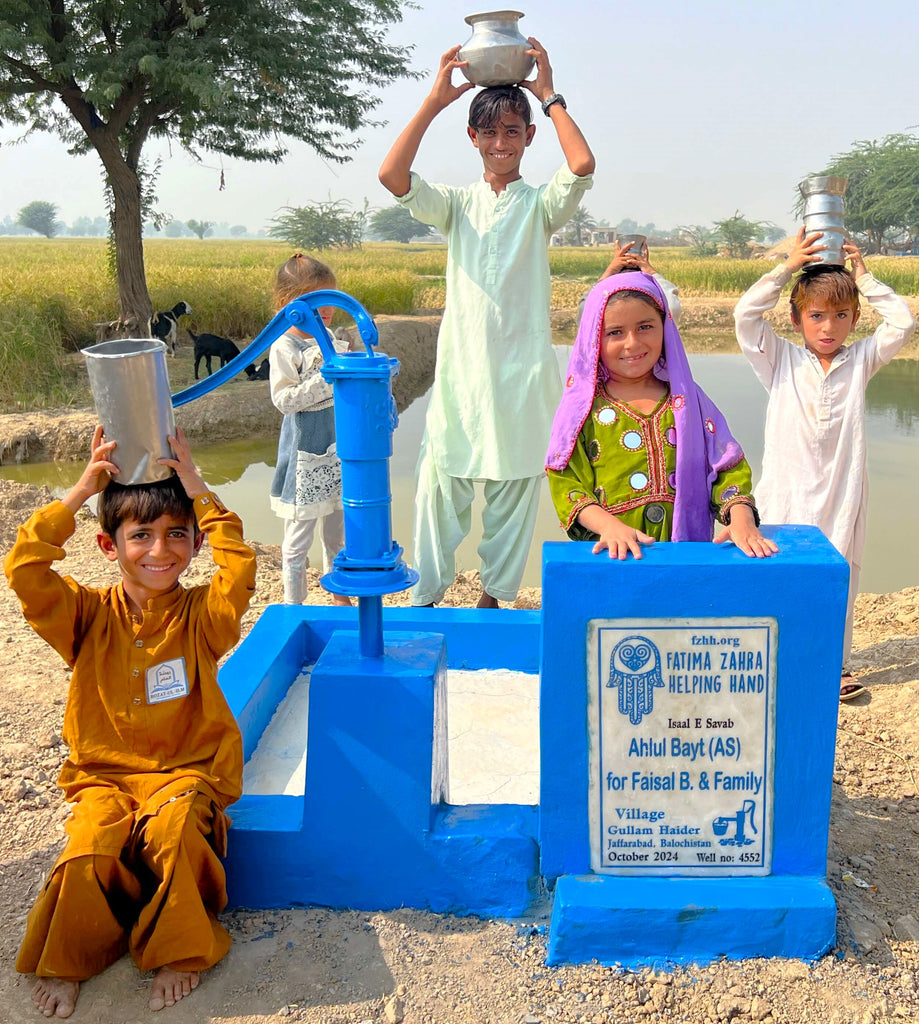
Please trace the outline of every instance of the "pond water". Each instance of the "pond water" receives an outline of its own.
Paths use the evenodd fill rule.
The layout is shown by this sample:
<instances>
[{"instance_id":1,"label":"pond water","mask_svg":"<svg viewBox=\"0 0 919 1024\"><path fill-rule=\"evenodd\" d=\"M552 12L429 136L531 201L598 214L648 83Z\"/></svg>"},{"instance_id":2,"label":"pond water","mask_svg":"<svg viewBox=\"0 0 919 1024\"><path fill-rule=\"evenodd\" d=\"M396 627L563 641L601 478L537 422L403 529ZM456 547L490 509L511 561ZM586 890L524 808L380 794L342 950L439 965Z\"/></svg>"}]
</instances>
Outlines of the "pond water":
<instances>
[{"instance_id":1,"label":"pond water","mask_svg":"<svg viewBox=\"0 0 919 1024\"><path fill-rule=\"evenodd\" d=\"M913 515L908 510L919 505L919 362L902 359L884 368L872 381L867 393L870 496L867 543L861 582L863 592L885 592L919 584L919 547L907 533ZM247 537L266 543L280 543L283 524L268 508L268 493L276 455L276 440L234 441L215 447L196 447L194 454L205 479L244 520ZM762 456L762 438L767 396L741 355L691 355L694 377L719 406L746 453L757 480ZM424 425L428 396L421 396L400 416L391 463L393 534L411 562L411 538L414 492L414 470ZM1 467L3 477L48 486L59 495L77 479L82 468L78 462ZM545 488L541 498L535 536L522 583L527 586L540 585L542 540L564 540ZM474 506L472 532L457 552L457 571L478 568L476 549L480 536L481 495ZM564 370L570 350L567 346L555 346L560 366ZM318 543L310 554L314 565L322 565Z\"/></svg>"}]
</instances>

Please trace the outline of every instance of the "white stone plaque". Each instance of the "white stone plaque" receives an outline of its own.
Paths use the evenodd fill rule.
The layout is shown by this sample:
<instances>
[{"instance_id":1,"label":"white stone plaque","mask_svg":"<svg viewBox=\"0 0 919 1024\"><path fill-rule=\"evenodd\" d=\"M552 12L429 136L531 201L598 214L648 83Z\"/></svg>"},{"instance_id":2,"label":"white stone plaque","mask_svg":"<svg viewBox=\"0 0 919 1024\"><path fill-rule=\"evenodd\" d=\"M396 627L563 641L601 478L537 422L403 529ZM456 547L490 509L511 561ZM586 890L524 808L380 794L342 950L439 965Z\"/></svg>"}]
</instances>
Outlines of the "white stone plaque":
<instances>
[{"instance_id":1,"label":"white stone plaque","mask_svg":"<svg viewBox=\"0 0 919 1024\"><path fill-rule=\"evenodd\" d=\"M620 874L711 875L766 875L771 869L775 679L777 624L773 618L599 619L588 623L588 706L589 714L591 867L596 872Z\"/></svg>"}]
</instances>

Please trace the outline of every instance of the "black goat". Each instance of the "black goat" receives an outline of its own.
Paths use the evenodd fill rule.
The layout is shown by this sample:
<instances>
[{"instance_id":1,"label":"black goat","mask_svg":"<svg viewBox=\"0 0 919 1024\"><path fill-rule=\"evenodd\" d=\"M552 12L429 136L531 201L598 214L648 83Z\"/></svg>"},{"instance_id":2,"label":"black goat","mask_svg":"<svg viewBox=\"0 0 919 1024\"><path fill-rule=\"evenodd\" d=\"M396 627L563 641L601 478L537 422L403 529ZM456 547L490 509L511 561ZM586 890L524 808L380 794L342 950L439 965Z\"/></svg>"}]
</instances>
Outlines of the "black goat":
<instances>
[{"instance_id":1,"label":"black goat","mask_svg":"<svg viewBox=\"0 0 919 1024\"><path fill-rule=\"evenodd\" d=\"M220 359L220 367L222 367L241 352L238 347L232 340L208 333L196 335L189 329L189 333L194 342L194 370L195 380L199 379L199 368L201 361L205 361L208 377L212 374L212 360L215 356Z\"/></svg>"}]
</instances>

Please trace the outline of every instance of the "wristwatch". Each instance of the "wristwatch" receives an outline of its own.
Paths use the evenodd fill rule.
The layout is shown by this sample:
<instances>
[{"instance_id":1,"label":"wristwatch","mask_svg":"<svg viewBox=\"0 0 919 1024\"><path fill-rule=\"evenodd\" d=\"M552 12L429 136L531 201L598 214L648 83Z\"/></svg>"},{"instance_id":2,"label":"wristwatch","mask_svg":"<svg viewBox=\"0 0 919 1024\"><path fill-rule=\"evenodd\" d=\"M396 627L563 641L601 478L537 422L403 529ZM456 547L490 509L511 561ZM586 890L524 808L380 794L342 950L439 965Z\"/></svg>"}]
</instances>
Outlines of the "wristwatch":
<instances>
[{"instance_id":1,"label":"wristwatch","mask_svg":"<svg viewBox=\"0 0 919 1024\"><path fill-rule=\"evenodd\" d=\"M556 103L560 104L563 109L567 109L567 106L563 96L560 93L554 92L541 102L542 112L547 116L550 116L549 111L551 106Z\"/></svg>"}]
</instances>

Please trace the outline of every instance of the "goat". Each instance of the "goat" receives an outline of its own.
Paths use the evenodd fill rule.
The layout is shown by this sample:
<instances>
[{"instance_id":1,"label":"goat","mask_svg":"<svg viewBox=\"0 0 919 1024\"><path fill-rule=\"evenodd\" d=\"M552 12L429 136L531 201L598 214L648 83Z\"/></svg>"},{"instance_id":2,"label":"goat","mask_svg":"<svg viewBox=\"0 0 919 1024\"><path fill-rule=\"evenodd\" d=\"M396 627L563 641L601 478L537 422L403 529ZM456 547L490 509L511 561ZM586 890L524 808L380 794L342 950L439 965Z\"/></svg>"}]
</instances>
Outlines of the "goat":
<instances>
[{"instance_id":1,"label":"goat","mask_svg":"<svg viewBox=\"0 0 919 1024\"><path fill-rule=\"evenodd\" d=\"M243 369L249 381L268 380L270 375L269 368L269 361L266 356L260 363L257 369L253 363Z\"/></svg>"},{"instance_id":2,"label":"goat","mask_svg":"<svg viewBox=\"0 0 919 1024\"><path fill-rule=\"evenodd\" d=\"M170 310L154 314L149 323L149 329L150 337L164 341L167 347L167 352L175 358L178 318L193 313L192 307L184 301L180 301Z\"/></svg>"},{"instance_id":3,"label":"goat","mask_svg":"<svg viewBox=\"0 0 919 1024\"><path fill-rule=\"evenodd\" d=\"M219 357L221 368L232 359L239 354L240 350L232 340L208 333L196 335L190 330L188 331L194 342L194 370L195 380L199 379L199 369L201 361L205 361L208 376L212 375L212 358Z\"/></svg>"}]
</instances>

